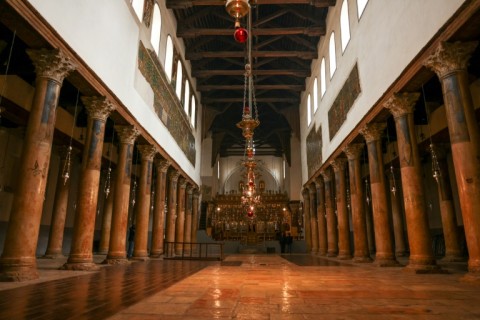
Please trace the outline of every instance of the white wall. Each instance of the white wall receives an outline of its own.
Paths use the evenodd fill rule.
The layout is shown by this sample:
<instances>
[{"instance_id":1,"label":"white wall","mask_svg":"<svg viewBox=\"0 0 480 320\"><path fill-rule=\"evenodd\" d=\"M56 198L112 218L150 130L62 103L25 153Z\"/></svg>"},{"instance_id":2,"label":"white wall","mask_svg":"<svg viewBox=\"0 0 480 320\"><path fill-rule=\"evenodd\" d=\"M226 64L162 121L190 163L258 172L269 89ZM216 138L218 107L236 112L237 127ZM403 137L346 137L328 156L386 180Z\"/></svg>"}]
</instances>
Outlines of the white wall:
<instances>
[{"instance_id":1,"label":"white wall","mask_svg":"<svg viewBox=\"0 0 480 320\"><path fill-rule=\"evenodd\" d=\"M197 101L197 125L194 134L196 142L196 163L194 167L175 142L169 132L151 108L152 92L141 79L141 75L137 67L137 55L140 38L149 47L150 31L141 24L128 0L81 0L65 0L61 1L51 0L28 0L79 56L113 92L138 122L162 147L178 164L192 180L200 184L201 143L200 145L201 111L200 100ZM175 35L176 23L172 13L166 9L164 1L159 1L162 14L162 24L160 60L163 65L166 38L167 34ZM183 55L184 49L183 41L177 40L173 35L172 39L176 47ZM188 62L185 66L190 74Z\"/></svg>"},{"instance_id":2,"label":"white wall","mask_svg":"<svg viewBox=\"0 0 480 320\"><path fill-rule=\"evenodd\" d=\"M308 179L305 141L310 129L315 123L322 126L323 150L323 160L327 159L338 147L347 136L425 45L462 4L464 0L397 0L369 1L359 21L357 17L356 1L348 0L351 37L343 55L341 51L340 26L340 11L343 1L339 0L334 8L330 8L327 18L327 29L326 36L322 38L319 44L319 59L312 63L312 77L306 80L307 89L303 94L300 110L302 168L302 180L304 184ZM334 138L330 141L328 126L328 111L333 103L355 63L357 62L361 87L361 92L348 114L346 120ZM320 64L323 56L326 60L326 92L321 101L311 124L307 127L306 105L308 93L313 92L312 88L315 76L320 77ZM335 31L337 69L330 81L329 77L328 42L332 31ZM320 82L318 90L320 94Z\"/></svg>"}]
</instances>

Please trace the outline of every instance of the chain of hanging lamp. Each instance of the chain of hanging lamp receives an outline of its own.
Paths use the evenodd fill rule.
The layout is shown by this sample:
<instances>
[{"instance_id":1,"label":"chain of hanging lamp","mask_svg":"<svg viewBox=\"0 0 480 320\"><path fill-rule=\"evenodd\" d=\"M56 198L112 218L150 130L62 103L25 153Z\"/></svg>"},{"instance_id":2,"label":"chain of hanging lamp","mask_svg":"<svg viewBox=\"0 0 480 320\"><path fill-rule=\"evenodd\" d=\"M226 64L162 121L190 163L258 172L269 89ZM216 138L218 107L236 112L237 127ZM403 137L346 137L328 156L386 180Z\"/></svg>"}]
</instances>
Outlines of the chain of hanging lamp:
<instances>
[{"instance_id":1,"label":"chain of hanging lamp","mask_svg":"<svg viewBox=\"0 0 480 320\"><path fill-rule=\"evenodd\" d=\"M252 26L252 15L250 14L250 6L247 0L226 0L226 10L235 20L235 27L234 38L237 42L242 43L247 42L247 62L245 66L244 83L244 93L242 111L242 119L236 126L242 130L242 134L245 139L245 151L243 164L246 169L246 179L241 200L247 214L247 217L253 219L255 216L255 210L260 202L260 196L256 194L255 171L257 163L254 158L255 152L253 136L255 128L259 126L258 114L253 83L252 44L251 30ZM241 27L240 23L240 19L247 15L247 30Z\"/></svg>"}]
</instances>

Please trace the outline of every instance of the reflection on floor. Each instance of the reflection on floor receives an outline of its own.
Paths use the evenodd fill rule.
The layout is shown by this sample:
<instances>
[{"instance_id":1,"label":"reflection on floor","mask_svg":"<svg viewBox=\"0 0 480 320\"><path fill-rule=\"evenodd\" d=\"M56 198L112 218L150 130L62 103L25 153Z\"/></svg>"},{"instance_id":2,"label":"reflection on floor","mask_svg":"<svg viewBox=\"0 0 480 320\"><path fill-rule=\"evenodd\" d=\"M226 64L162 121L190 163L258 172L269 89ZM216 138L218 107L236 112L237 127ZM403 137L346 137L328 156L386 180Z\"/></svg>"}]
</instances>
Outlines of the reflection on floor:
<instances>
[{"instance_id":1,"label":"reflection on floor","mask_svg":"<svg viewBox=\"0 0 480 320\"><path fill-rule=\"evenodd\" d=\"M98 272L75 272L65 279L65 271L54 270L52 261L39 261L39 266L48 264L49 268L40 271L41 277L46 271L58 274L59 279L29 284L0 285L0 319L168 319L411 319L480 319L480 284L463 281L466 263L442 264L451 274L416 275L399 268L380 268L370 264L360 264L328 258L297 254L285 255L264 254L260 255L230 255L222 262L176 261L160 261L137 262L124 266L105 266Z\"/></svg>"}]
</instances>

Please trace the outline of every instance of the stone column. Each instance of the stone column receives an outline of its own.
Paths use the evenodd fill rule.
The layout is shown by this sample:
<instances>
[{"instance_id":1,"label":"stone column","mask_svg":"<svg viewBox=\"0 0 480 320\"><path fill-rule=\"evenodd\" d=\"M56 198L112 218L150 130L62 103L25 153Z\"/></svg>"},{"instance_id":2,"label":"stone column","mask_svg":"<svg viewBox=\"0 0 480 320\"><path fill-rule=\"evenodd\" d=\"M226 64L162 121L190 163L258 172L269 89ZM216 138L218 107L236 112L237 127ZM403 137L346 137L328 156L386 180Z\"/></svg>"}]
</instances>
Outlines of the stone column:
<instances>
[{"instance_id":1,"label":"stone column","mask_svg":"<svg viewBox=\"0 0 480 320\"><path fill-rule=\"evenodd\" d=\"M105 127L106 121L111 112L115 109L112 103L104 97L81 97L88 114L87 134L82 159L82 164L78 195L78 205L75 217L71 248L69 258L63 268L70 270L98 270L99 267L93 262L93 244L100 178L101 161L102 157Z\"/></svg>"},{"instance_id":2,"label":"stone column","mask_svg":"<svg viewBox=\"0 0 480 320\"><path fill-rule=\"evenodd\" d=\"M310 220L311 238L312 248L311 252L315 254L318 253L318 234L317 211L317 205L316 192L316 188L314 184L308 185L310 204Z\"/></svg>"},{"instance_id":3,"label":"stone column","mask_svg":"<svg viewBox=\"0 0 480 320\"><path fill-rule=\"evenodd\" d=\"M318 234L318 238L319 248L318 253L322 256L326 256L328 248L327 235L327 225L325 215L326 217L325 208L325 188L323 180L320 176L315 179L315 183L317 194L317 216Z\"/></svg>"},{"instance_id":4,"label":"stone column","mask_svg":"<svg viewBox=\"0 0 480 320\"><path fill-rule=\"evenodd\" d=\"M71 146L63 146L59 148L60 158L59 172L57 178L54 206L51 221L50 230L47 248L44 257L52 259L63 257L62 250L65 222L68 205L68 201L71 179L65 179L62 175L63 168L65 168L67 161L73 161L72 157L78 152L74 152ZM69 155L70 159L66 159Z\"/></svg>"},{"instance_id":5,"label":"stone column","mask_svg":"<svg viewBox=\"0 0 480 320\"><path fill-rule=\"evenodd\" d=\"M364 181L365 183L365 188L366 198L365 200L366 204L365 208L367 233L368 245L370 256L376 252L375 243L375 234L373 221L373 217L371 196L371 192L367 187L369 188L370 184L367 178L366 177Z\"/></svg>"},{"instance_id":6,"label":"stone column","mask_svg":"<svg viewBox=\"0 0 480 320\"><path fill-rule=\"evenodd\" d=\"M113 211L109 249L106 259L103 263L112 264L123 264L128 262L126 252L126 240L128 220L129 201L132 170L132 163L134 143L140 131L134 126L129 125L125 126L115 126L120 142L117 166L117 175L115 183Z\"/></svg>"},{"instance_id":7,"label":"stone column","mask_svg":"<svg viewBox=\"0 0 480 320\"><path fill-rule=\"evenodd\" d=\"M302 194L304 201L304 206L303 211L304 217L304 234L306 246L306 253L310 253L312 248L311 237L310 216L310 199L309 192L308 188L304 188L302 192Z\"/></svg>"},{"instance_id":8,"label":"stone column","mask_svg":"<svg viewBox=\"0 0 480 320\"><path fill-rule=\"evenodd\" d=\"M323 178L325 185L325 207L327 227L327 242L328 250L327 256L332 257L337 256L338 252L338 236L337 221L337 217L335 213L335 208L333 190L332 182L333 176L331 170L327 169L324 171L320 172Z\"/></svg>"},{"instance_id":9,"label":"stone column","mask_svg":"<svg viewBox=\"0 0 480 320\"><path fill-rule=\"evenodd\" d=\"M166 221L165 240L169 244L168 251L169 255L173 254L173 244L175 241L175 223L177 215L177 185L179 176L179 172L173 169L169 173L168 199L168 205Z\"/></svg>"},{"instance_id":10,"label":"stone column","mask_svg":"<svg viewBox=\"0 0 480 320\"><path fill-rule=\"evenodd\" d=\"M98 254L106 254L108 253L110 238L111 226L113 207L113 201L114 197L113 194L114 188L110 187L108 195L105 200L103 214L102 219L102 223L101 236L99 246ZM110 169L111 178L110 176L110 185L113 186L115 182L115 174L113 173L111 168L107 168L107 176Z\"/></svg>"},{"instance_id":11,"label":"stone column","mask_svg":"<svg viewBox=\"0 0 480 320\"><path fill-rule=\"evenodd\" d=\"M370 175L370 183L372 199L373 220L375 237L376 254L375 262L379 267L393 266L398 265L394 255L387 198L384 172L383 167L383 158L381 148L381 135L386 127L386 123L372 123L365 126L360 132L364 137L367 143Z\"/></svg>"},{"instance_id":12,"label":"stone column","mask_svg":"<svg viewBox=\"0 0 480 320\"><path fill-rule=\"evenodd\" d=\"M191 243L192 227L192 220L193 190L193 186L189 183L186 188L186 197L185 214L184 235L184 240L185 244L184 246L184 250L189 251L191 248L190 241Z\"/></svg>"},{"instance_id":13,"label":"stone column","mask_svg":"<svg viewBox=\"0 0 480 320\"><path fill-rule=\"evenodd\" d=\"M175 240L176 244L175 247L175 251L176 255L181 255L184 244L183 245L184 239L185 213L185 194L187 182L183 176L178 179L177 200L177 215L175 223Z\"/></svg>"},{"instance_id":14,"label":"stone column","mask_svg":"<svg viewBox=\"0 0 480 320\"><path fill-rule=\"evenodd\" d=\"M478 276L480 272L480 195L480 138L479 126L476 120L472 97L469 88L469 79L467 69L468 60L479 42L458 43L448 43L442 42L435 53L425 61L425 65L435 71L440 79L442 86L453 159L464 226L469 255L468 266L470 274Z\"/></svg>"},{"instance_id":15,"label":"stone column","mask_svg":"<svg viewBox=\"0 0 480 320\"><path fill-rule=\"evenodd\" d=\"M461 247L460 249L459 235L455 211L453 201L453 197L449 175L448 165L446 157L446 149L440 145L432 146L439 168L439 172L437 176L437 182L440 204L440 208L446 252L445 251L445 256L441 261L454 262L464 261L465 259L462 254Z\"/></svg>"},{"instance_id":16,"label":"stone column","mask_svg":"<svg viewBox=\"0 0 480 320\"><path fill-rule=\"evenodd\" d=\"M193 192L192 214L192 229L191 240L189 240L193 243L197 242L198 218L199 220L199 199L200 193L198 189L199 188L195 188ZM193 245L195 250L195 245Z\"/></svg>"},{"instance_id":17,"label":"stone column","mask_svg":"<svg viewBox=\"0 0 480 320\"><path fill-rule=\"evenodd\" d=\"M334 171L335 177L336 204L337 208L339 250L338 259L351 259L350 236L349 218L348 213L347 203L345 167L346 167L347 159L338 157L330 163Z\"/></svg>"},{"instance_id":18,"label":"stone column","mask_svg":"<svg viewBox=\"0 0 480 320\"><path fill-rule=\"evenodd\" d=\"M17 174L18 179L5 239L3 252L0 261L0 281L22 281L38 279L35 254L37 245L50 160L56 113L56 109L61 88L64 78L76 67L69 58L59 50L43 50L26 50L32 60L37 75L35 86L35 91L29 116L19 167Z\"/></svg>"},{"instance_id":19,"label":"stone column","mask_svg":"<svg viewBox=\"0 0 480 320\"><path fill-rule=\"evenodd\" d=\"M159 258L163 253L164 238L165 232L165 207L167 175L167 171L170 165L170 162L164 159L155 161L156 172L155 193L152 230L152 236L150 256L152 258Z\"/></svg>"},{"instance_id":20,"label":"stone column","mask_svg":"<svg viewBox=\"0 0 480 320\"><path fill-rule=\"evenodd\" d=\"M155 146L147 145L139 145L138 149L141 155L141 160L140 177L138 189L138 204L135 209L136 227L134 242L134 250L132 259L137 260L147 260L148 258L147 246L148 240L148 232L150 212L151 202L152 180L152 169L153 159L158 151Z\"/></svg>"},{"instance_id":21,"label":"stone column","mask_svg":"<svg viewBox=\"0 0 480 320\"><path fill-rule=\"evenodd\" d=\"M399 157L401 170L402 184L407 230L410 252L408 268L416 272L422 272L439 269L437 265L433 253L428 218L428 214L426 209L420 161L414 126L413 113L414 106L419 97L420 93L403 93L401 94L395 94L385 103L384 107L390 110L394 117L396 128Z\"/></svg>"},{"instance_id":22,"label":"stone column","mask_svg":"<svg viewBox=\"0 0 480 320\"><path fill-rule=\"evenodd\" d=\"M390 197L392 208L393 227L394 231L395 247L395 253L397 257L406 255L406 243L404 233L404 227L403 214L401 204L401 200L402 198L399 192L398 184L401 180L395 178L395 173L390 172L388 173L389 179L390 189L395 187L395 193L390 192Z\"/></svg>"},{"instance_id":23,"label":"stone column","mask_svg":"<svg viewBox=\"0 0 480 320\"><path fill-rule=\"evenodd\" d=\"M352 214L353 233L354 241L354 262L371 262L370 254L368 246L365 201L365 197L361 175L361 168L360 157L364 149L364 143L349 144L343 151L347 155L350 181L350 191Z\"/></svg>"}]
</instances>

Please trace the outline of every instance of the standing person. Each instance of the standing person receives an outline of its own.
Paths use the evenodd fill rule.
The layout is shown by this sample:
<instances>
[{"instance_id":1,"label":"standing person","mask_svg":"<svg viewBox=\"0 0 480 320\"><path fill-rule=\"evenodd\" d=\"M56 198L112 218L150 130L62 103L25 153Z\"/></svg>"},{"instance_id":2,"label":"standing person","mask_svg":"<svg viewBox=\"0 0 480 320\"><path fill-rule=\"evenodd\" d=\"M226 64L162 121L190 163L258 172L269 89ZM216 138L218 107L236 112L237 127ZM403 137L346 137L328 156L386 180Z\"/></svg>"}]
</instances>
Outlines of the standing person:
<instances>
[{"instance_id":1,"label":"standing person","mask_svg":"<svg viewBox=\"0 0 480 320\"><path fill-rule=\"evenodd\" d=\"M292 235L289 233L287 233L286 242L285 240L286 244L286 251L287 253L291 253L291 251L293 239Z\"/></svg>"},{"instance_id":2,"label":"standing person","mask_svg":"<svg viewBox=\"0 0 480 320\"><path fill-rule=\"evenodd\" d=\"M127 257L130 258L132 257L134 249L135 231L135 224L134 224L130 227L129 231L128 240L128 250Z\"/></svg>"},{"instance_id":3,"label":"standing person","mask_svg":"<svg viewBox=\"0 0 480 320\"><path fill-rule=\"evenodd\" d=\"M279 242L280 242L281 252L282 254L285 253L286 237L286 236L285 232L283 232L280 237Z\"/></svg>"}]
</instances>

